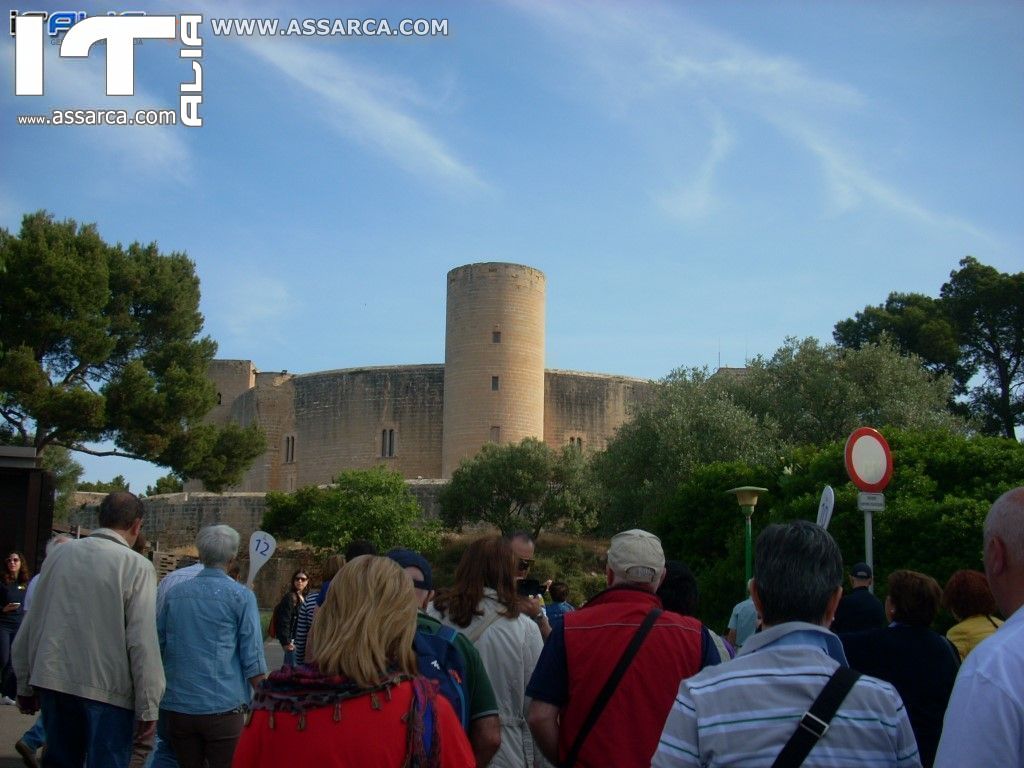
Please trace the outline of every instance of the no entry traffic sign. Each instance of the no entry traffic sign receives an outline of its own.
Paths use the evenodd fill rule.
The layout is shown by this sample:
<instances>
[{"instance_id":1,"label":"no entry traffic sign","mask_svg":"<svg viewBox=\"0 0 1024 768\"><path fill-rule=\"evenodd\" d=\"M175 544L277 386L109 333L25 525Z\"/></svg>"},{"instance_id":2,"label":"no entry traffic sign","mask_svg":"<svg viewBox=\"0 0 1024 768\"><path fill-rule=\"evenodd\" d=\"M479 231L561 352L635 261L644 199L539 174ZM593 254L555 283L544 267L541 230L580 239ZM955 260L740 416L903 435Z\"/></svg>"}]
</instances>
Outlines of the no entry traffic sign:
<instances>
[{"instance_id":1,"label":"no entry traffic sign","mask_svg":"<svg viewBox=\"0 0 1024 768\"><path fill-rule=\"evenodd\" d=\"M892 459L889 445L881 434L875 429L868 427L863 427L855 430L848 439L845 449L845 464L848 474L855 485L862 491L869 493L880 493L889 483L893 469Z\"/></svg>"}]
</instances>

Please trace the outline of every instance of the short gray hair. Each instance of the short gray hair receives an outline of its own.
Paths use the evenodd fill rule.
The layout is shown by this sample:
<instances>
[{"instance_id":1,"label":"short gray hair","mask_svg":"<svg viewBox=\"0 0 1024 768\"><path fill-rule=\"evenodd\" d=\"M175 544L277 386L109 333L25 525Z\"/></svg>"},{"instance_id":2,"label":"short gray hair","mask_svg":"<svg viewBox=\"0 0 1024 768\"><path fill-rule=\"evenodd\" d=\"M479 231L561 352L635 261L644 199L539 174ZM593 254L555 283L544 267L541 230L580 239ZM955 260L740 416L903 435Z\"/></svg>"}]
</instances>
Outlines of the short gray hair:
<instances>
[{"instance_id":1,"label":"short gray hair","mask_svg":"<svg viewBox=\"0 0 1024 768\"><path fill-rule=\"evenodd\" d=\"M211 567L222 567L227 565L237 554L239 548L240 536L236 530L226 525L213 525L203 528L198 534L196 543L200 559L204 566Z\"/></svg>"},{"instance_id":2,"label":"short gray hair","mask_svg":"<svg viewBox=\"0 0 1024 768\"><path fill-rule=\"evenodd\" d=\"M995 501L987 515L984 526L984 544L997 535L1004 543L1012 562L1018 567L1024 567L1024 487L1017 487L1003 494Z\"/></svg>"},{"instance_id":3,"label":"short gray hair","mask_svg":"<svg viewBox=\"0 0 1024 768\"><path fill-rule=\"evenodd\" d=\"M762 606L762 619L767 626L792 621L803 621L820 625L825 617L830 599L842 584L843 574L842 558L838 546L825 529L807 521L800 520L787 524L775 524L767 526L758 537L755 548L754 580Z\"/></svg>"}]
</instances>

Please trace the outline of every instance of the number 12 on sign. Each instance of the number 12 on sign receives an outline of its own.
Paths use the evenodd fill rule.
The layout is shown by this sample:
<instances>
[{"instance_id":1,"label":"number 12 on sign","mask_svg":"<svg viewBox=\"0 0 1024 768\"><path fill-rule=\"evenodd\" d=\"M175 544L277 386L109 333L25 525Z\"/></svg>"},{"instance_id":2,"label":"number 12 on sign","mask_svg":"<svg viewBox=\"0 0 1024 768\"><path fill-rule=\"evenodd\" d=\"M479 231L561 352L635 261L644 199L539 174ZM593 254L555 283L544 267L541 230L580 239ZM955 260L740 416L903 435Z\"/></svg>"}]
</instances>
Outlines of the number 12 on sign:
<instances>
[{"instance_id":1,"label":"number 12 on sign","mask_svg":"<svg viewBox=\"0 0 1024 768\"><path fill-rule=\"evenodd\" d=\"M256 531L251 534L249 545L249 556L250 564L246 583L248 587L252 588L256 574L276 551L276 539L268 533L263 531Z\"/></svg>"}]
</instances>

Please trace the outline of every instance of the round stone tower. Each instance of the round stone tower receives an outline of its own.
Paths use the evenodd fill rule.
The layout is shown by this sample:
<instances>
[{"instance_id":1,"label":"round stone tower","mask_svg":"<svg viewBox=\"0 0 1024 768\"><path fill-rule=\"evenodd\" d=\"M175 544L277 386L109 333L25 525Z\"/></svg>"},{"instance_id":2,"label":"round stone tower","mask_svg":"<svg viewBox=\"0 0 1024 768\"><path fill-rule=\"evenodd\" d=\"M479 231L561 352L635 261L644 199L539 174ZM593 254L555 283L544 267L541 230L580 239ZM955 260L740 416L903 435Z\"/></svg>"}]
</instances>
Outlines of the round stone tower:
<instances>
[{"instance_id":1,"label":"round stone tower","mask_svg":"<svg viewBox=\"0 0 1024 768\"><path fill-rule=\"evenodd\" d=\"M544 434L545 275L537 269L511 263L478 263L455 268L447 275L447 298L442 461L442 476L448 478L463 459L472 457L488 442L504 443L517 442L528 436L542 439Z\"/></svg>"}]
</instances>

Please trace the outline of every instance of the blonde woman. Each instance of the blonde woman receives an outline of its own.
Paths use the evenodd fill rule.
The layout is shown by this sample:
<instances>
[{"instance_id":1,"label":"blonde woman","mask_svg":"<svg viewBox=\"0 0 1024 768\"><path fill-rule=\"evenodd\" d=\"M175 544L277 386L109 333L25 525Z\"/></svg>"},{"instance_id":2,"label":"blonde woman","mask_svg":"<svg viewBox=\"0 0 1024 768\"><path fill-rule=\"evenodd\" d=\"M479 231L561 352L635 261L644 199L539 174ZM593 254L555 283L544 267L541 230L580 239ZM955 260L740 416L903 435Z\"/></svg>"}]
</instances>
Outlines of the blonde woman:
<instances>
[{"instance_id":1,"label":"blonde woman","mask_svg":"<svg viewBox=\"0 0 1024 768\"><path fill-rule=\"evenodd\" d=\"M433 602L434 615L446 624L463 632L477 647L496 696L501 724L501 746L489 765L495 768L531 768L537 764L544 765L543 758L535 745L525 721L526 704L525 689L543 648L541 633L535 621L521 612L515 585L517 559L509 540L497 535L473 541L457 566L453 588L440 592Z\"/></svg>"},{"instance_id":2,"label":"blonde woman","mask_svg":"<svg viewBox=\"0 0 1024 768\"><path fill-rule=\"evenodd\" d=\"M447 700L424 678L419 677L413 647L417 611L411 579L389 558L366 555L353 559L339 571L309 633L313 654L308 667L286 668L269 676L254 696L252 719L244 730L232 764L238 768L254 766L311 765L338 768L469 768L476 763L459 721Z\"/></svg>"}]
</instances>

